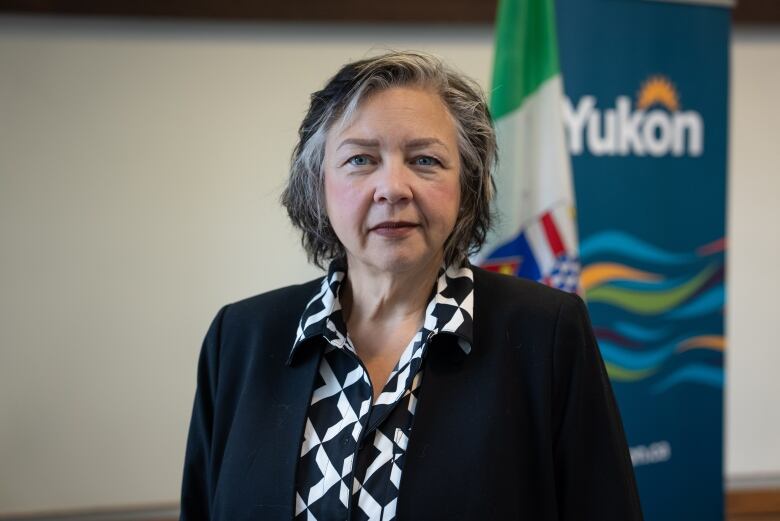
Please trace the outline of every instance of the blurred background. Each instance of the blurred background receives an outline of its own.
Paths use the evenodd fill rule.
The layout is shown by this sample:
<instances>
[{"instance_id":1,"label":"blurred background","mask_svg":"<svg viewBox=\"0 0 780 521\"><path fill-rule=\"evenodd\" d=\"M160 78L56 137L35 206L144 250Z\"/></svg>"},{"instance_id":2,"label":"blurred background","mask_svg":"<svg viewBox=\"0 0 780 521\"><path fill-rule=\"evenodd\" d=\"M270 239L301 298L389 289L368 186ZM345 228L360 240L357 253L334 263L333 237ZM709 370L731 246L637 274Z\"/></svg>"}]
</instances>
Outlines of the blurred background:
<instances>
[{"instance_id":1,"label":"blurred background","mask_svg":"<svg viewBox=\"0 0 780 521\"><path fill-rule=\"evenodd\" d=\"M289 158L309 96L343 63L389 49L416 49L436 53L489 90L492 67L495 3L438 2L413 10L410 2L376 8L345 0L327 5L225 6L168 2L168 13L117 1L115 6L58 6L56 2L0 2L0 515L105 509L175 515L199 348L209 322L221 305L270 289L315 278L320 272L308 264L278 199L286 178ZM729 249L726 327L728 340L724 458L726 488L731 492L780 489L779 322L775 301L780 291L780 174L780 12L774 2L754 1L738 5L732 30L727 224Z\"/></svg>"}]
</instances>

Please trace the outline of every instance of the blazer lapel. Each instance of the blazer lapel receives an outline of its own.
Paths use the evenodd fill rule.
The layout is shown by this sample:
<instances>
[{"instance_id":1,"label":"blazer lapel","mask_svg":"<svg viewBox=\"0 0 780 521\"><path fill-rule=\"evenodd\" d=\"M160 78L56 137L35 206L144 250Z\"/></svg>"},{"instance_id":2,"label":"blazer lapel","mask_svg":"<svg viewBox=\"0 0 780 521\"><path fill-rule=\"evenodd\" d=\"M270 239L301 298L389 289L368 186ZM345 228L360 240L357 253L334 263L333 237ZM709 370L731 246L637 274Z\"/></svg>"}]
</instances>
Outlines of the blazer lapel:
<instances>
[{"instance_id":1,"label":"blazer lapel","mask_svg":"<svg viewBox=\"0 0 780 521\"><path fill-rule=\"evenodd\" d=\"M479 422L479 396L475 396L470 390L472 386L465 367L471 364L476 353L465 354L451 335L440 335L435 338L426 355L422 384L402 474L397 509L397 515L399 520L424 519L441 514L443 505L435 503L442 494L455 498L464 478L463 472L451 474L450 467L458 468L457 462L463 450L468 450L468 434L475 421ZM450 479L442 480L443 475L448 475Z\"/></svg>"},{"instance_id":2,"label":"blazer lapel","mask_svg":"<svg viewBox=\"0 0 780 521\"><path fill-rule=\"evenodd\" d=\"M269 357L255 364L256 371L249 384L249 389L242 400L243 408L237 414L237 422L241 418L250 418L252 423L234 431L243 439L236 443L247 448L241 452L249 461L245 475L230 481L234 484L241 483L238 501L245 506L241 512L236 512L236 518L264 520L277 519L292 519L295 508L295 476L309 403L316 374L322 354L320 346L312 345L298 355L292 365L286 366L284 357Z\"/></svg>"},{"instance_id":3,"label":"blazer lapel","mask_svg":"<svg viewBox=\"0 0 780 521\"><path fill-rule=\"evenodd\" d=\"M496 373L495 362L488 346L498 347L505 342L505 330L497 321L497 314L493 313L490 292L481 286L481 270L474 268L475 294L472 350L466 355L451 335L437 335L429 346L424 365L422 383L403 470L396 513L399 520L446 518L451 519L501 519L486 512L477 511L480 503L473 503L474 499L484 500L477 491L485 489L479 475L471 471L474 465L491 465L497 463L483 458L485 427L494 419L496 402L495 385L490 384Z\"/></svg>"}]
</instances>

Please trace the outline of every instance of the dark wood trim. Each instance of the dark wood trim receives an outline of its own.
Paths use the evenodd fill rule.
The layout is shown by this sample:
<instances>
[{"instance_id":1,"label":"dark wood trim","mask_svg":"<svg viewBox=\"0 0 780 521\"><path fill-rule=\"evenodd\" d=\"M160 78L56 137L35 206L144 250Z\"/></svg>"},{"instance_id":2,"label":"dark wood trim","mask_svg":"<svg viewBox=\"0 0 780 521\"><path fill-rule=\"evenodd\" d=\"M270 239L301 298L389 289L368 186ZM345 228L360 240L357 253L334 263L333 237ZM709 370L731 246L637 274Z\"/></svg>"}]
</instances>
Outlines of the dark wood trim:
<instances>
[{"instance_id":1,"label":"dark wood trim","mask_svg":"<svg viewBox=\"0 0 780 521\"><path fill-rule=\"evenodd\" d=\"M107 508L81 509L23 513L11 514L0 514L0 521L147 521L175 521L178 517L178 502ZM763 516L771 515L780 517L780 488L776 489L757 489L731 490L726 493L726 513L729 520L769 519Z\"/></svg>"},{"instance_id":2,"label":"dark wood trim","mask_svg":"<svg viewBox=\"0 0 780 521\"><path fill-rule=\"evenodd\" d=\"M152 2L128 0L0 0L0 13L14 13L60 15L142 17L185 19L303 22L348 22L444 24L451 23L492 24L495 17L497 0L395 0L387 2L366 2L362 0L333 0L326 2L306 0L233 0L228 2L221 0L159 0ZM733 19L736 24L759 24L763 25L780 24L780 2L773 0L737 0L737 5L733 12Z\"/></svg>"},{"instance_id":3,"label":"dark wood trim","mask_svg":"<svg viewBox=\"0 0 780 521\"><path fill-rule=\"evenodd\" d=\"M780 24L780 3L775 0L737 0L737 5L733 12L732 17L734 24L767 25L775 25Z\"/></svg>"},{"instance_id":4,"label":"dark wood trim","mask_svg":"<svg viewBox=\"0 0 780 521\"><path fill-rule=\"evenodd\" d=\"M497 0L395 0L388 2L366 2L362 0L332 0L327 2L304 0L235 0L227 2L219 0L159 0L152 2L129 0L0 0L0 12L82 15L183 18L221 20L307 22L435 23L472 23L481 24L494 22Z\"/></svg>"},{"instance_id":5,"label":"dark wood trim","mask_svg":"<svg viewBox=\"0 0 780 521\"><path fill-rule=\"evenodd\" d=\"M780 514L780 489L747 489L745 490L732 490L727 493L726 502L726 510L729 515L764 514Z\"/></svg>"},{"instance_id":6,"label":"dark wood trim","mask_svg":"<svg viewBox=\"0 0 780 521\"><path fill-rule=\"evenodd\" d=\"M5 513L0 513L0 521L177 521L179 516L179 502L164 502L162 503L151 503L140 505L132 505L75 509L64 509L29 512Z\"/></svg>"}]
</instances>

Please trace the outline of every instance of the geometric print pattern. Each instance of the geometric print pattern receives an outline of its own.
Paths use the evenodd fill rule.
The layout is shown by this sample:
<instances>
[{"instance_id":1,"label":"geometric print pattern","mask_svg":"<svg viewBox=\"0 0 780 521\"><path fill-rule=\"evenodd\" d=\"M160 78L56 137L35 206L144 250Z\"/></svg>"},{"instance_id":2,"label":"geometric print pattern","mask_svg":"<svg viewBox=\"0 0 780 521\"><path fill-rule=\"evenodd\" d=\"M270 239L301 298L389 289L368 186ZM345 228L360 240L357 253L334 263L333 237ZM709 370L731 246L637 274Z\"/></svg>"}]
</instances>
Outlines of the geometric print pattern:
<instances>
[{"instance_id":1,"label":"geometric print pattern","mask_svg":"<svg viewBox=\"0 0 780 521\"><path fill-rule=\"evenodd\" d=\"M301 317L290 359L299 349L314 348L324 349L309 405L296 476L295 520L322 521L365 520L388 521L394 519L403 466L421 383L424 376L423 362L430 340L437 334L455 334L461 348L467 353L471 351L473 320L473 275L469 266L441 268L426 311L422 326L404 350L377 399L372 403L371 382L348 336L339 300L339 292L346 275L346 263L337 260L332 263L317 295L312 298Z\"/></svg>"}]
</instances>

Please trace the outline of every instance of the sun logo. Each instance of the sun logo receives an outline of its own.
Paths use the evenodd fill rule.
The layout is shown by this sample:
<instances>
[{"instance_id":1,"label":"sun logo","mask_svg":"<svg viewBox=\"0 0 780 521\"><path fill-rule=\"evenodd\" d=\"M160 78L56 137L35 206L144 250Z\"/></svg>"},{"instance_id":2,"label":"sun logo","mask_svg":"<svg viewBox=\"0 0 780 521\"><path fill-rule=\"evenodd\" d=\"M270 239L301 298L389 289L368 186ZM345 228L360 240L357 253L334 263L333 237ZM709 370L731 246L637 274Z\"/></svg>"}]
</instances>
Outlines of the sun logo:
<instances>
[{"instance_id":1,"label":"sun logo","mask_svg":"<svg viewBox=\"0 0 780 521\"><path fill-rule=\"evenodd\" d=\"M640 109L645 109L655 104L663 105L671 112L675 112L680 108L679 97L676 89L669 79L660 75L649 77L643 84L637 94L637 101L636 106Z\"/></svg>"}]
</instances>

